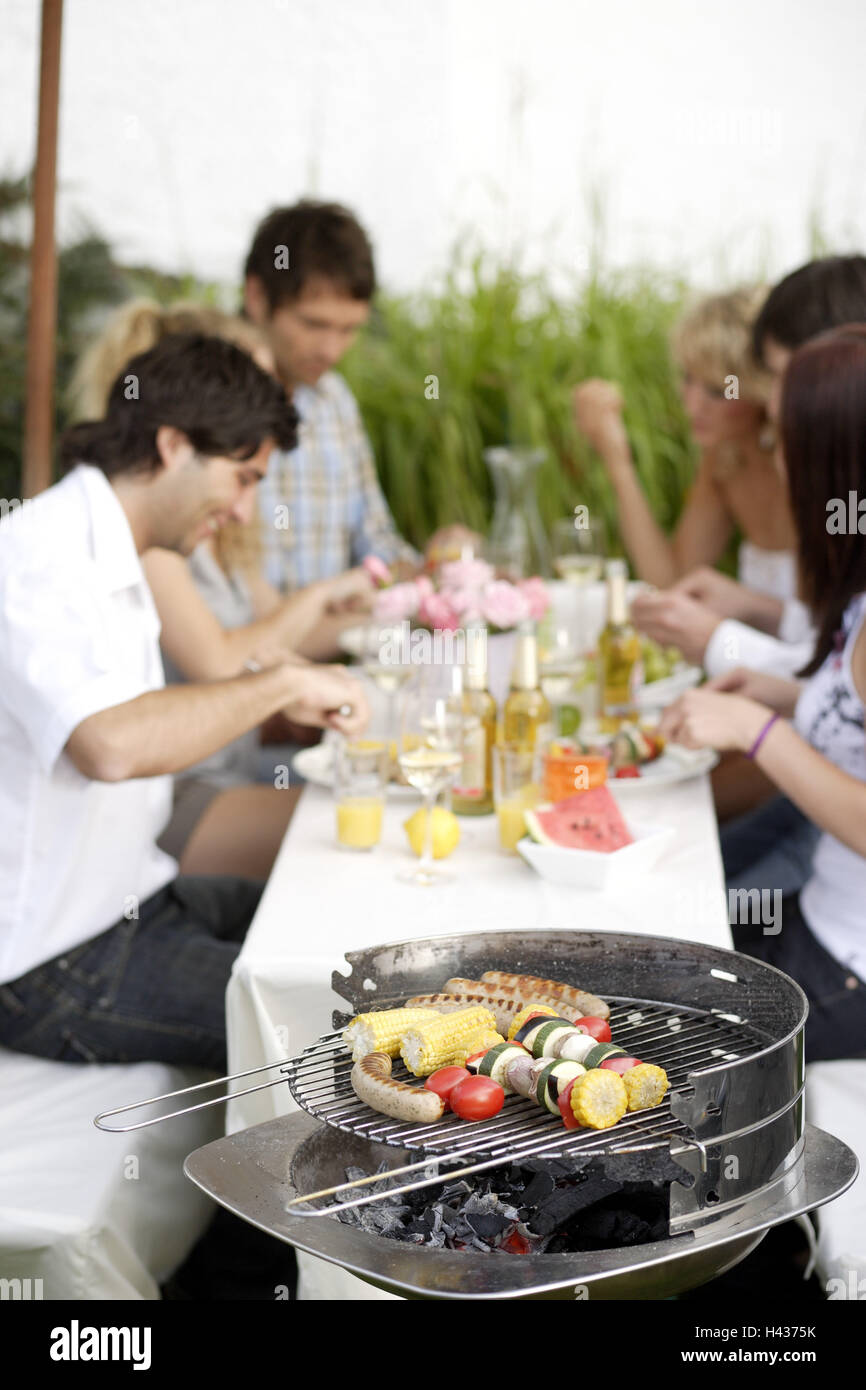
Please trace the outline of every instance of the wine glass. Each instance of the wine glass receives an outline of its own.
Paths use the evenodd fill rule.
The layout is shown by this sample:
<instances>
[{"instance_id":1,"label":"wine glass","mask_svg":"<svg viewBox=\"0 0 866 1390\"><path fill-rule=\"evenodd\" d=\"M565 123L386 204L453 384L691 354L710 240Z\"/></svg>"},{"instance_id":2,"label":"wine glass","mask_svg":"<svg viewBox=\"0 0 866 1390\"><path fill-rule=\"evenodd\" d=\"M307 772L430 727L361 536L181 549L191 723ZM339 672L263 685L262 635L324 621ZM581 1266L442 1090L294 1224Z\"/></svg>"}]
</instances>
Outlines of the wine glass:
<instances>
[{"instance_id":1,"label":"wine glass","mask_svg":"<svg viewBox=\"0 0 866 1390\"><path fill-rule=\"evenodd\" d=\"M450 786L463 761L462 747L463 719L448 694L426 679L406 690L403 696L398 745L398 761L402 774L408 783L422 793L425 816L424 844L420 863L412 872L398 875L401 881L421 886L434 886L453 877L435 866L433 859L433 809L437 795Z\"/></svg>"},{"instance_id":2,"label":"wine glass","mask_svg":"<svg viewBox=\"0 0 866 1390\"><path fill-rule=\"evenodd\" d=\"M554 568L559 577L569 585L574 596L576 607L575 611L577 644L582 651L587 645L588 607L588 586L602 579L607 548L604 522L583 513L578 517L577 508L574 516L555 522L553 534Z\"/></svg>"},{"instance_id":3,"label":"wine glass","mask_svg":"<svg viewBox=\"0 0 866 1390\"><path fill-rule=\"evenodd\" d=\"M413 676L415 669L408 660L408 633L404 633L398 628L375 625L365 628L362 659L364 672L385 699L385 740L388 747L396 749L397 730L396 703L399 692Z\"/></svg>"},{"instance_id":4,"label":"wine glass","mask_svg":"<svg viewBox=\"0 0 866 1390\"><path fill-rule=\"evenodd\" d=\"M556 522L554 526L553 542L555 571L559 577L569 583L581 586L602 579L606 550L606 540L603 522L594 518L581 518L579 525L577 515Z\"/></svg>"}]
</instances>

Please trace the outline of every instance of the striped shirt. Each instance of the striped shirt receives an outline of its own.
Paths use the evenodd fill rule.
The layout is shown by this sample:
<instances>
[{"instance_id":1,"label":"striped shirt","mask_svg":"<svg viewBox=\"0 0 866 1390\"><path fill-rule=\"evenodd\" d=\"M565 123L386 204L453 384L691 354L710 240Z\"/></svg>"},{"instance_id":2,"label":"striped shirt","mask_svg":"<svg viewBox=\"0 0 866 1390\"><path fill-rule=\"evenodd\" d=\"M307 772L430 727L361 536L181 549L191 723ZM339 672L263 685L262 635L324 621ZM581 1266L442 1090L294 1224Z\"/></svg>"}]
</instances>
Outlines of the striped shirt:
<instances>
[{"instance_id":1,"label":"striped shirt","mask_svg":"<svg viewBox=\"0 0 866 1390\"><path fill-rule=\"evenodd\" d=\"M298 385L292 396L300 417L298 448L290 452L276 451L270 458L267 476L259 486L267 579L283 593L340 573L373 552L390 563L402 558L416 563L419 557L398 533L379 484L371 450L356 401L343 377L328 371L314 386Z\"/></svg>"}]
</instances>

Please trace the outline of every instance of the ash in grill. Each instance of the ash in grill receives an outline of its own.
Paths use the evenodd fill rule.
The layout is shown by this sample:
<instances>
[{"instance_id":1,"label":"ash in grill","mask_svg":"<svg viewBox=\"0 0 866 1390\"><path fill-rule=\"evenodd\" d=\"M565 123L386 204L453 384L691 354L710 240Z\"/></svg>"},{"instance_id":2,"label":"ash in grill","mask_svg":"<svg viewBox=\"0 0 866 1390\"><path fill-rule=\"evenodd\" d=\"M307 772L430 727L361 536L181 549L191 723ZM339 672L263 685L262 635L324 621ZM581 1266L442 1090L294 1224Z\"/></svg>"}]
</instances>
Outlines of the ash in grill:
<instances>
[{"instance_id":1,"label":"ash in grill","mask_svg":"<svg viewBox=\"0 0 866 1390\"><path fill-rule=\"evenodd\" d=\"M651 1180L621 1181L610 1166L592 1162L577 1170L571 1162L532 1159L488 1171L471 1178L447 1179L447 1165L442 1165L443 1186L432 1198L429 1189L383 1197L377 1204L338 1211L339 1219L376 1235L413 1244L438 1248L518 1255L579 1252L621 1247L663 1239L668 1237L669 1181ZM362 1167L348 1167L345 1176L351 1182L370 1175ZM437 1174L437 1165L430 1165L425 1175ZM683 1177L680 1168L669 1177ZM387 1173L384 1162L376 1171Z\"/></svg>"}]
</instances>

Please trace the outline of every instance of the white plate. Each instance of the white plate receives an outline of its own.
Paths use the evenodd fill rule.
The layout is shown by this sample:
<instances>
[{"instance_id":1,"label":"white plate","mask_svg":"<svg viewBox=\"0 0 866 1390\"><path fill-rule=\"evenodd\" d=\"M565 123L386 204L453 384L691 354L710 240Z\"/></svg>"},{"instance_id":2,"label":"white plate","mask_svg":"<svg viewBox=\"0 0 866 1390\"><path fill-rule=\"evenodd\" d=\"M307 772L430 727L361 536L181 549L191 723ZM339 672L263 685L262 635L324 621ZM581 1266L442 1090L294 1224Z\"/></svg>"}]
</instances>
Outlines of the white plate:
<instances>
[{"instance_id":1,"label":"white plate","mask_svg":"<svg viewBox=\"0 0 866 1390\"><path fill-rule=\"evenodd\" d=\"M718 754L712 749L689 750L674 744L668 744L659 758L641 766L639 778L618 778L613 774L608 775L607 786L618 795L623 790L627 795L644 790L672 785L701 775L712 770L718 762Z\"/></svg>"},{"instance_id":2,"label":"white plate","mask_svg":"<svg viewBox=\"0 0 866 1390\"><path fill-rule=\"evenodd\" d=\"M518 842L517 849L526 862L543 878L560 886L589 889L599 889L629 882L633 874L649 871L675 838L675 828L628 820L628 829L634 837L634 843L609 853L590 850L541 845L526 836Z\"/></svg>"},{"instance_id":3,"label":"white plate","mask_svg":"<svg viewBox=\"0 0 866 1390\"><path fill-rule=\"evenodd\" d=\"M697 666L683 666L675 671L668 677L644 685L636 692L636 703L641 710L662 709L672 703L689 689L697 685L703 676L703 670Z\"/></svg>"},{"instance_id":4,"label":"white plate","mask_svg":"<svg viewBox=\"0 0 866 1390\"><path fill-rule=\"evenodd\" d=\"M334 744L324 741L316 745L303 749L296 753L292 761L292 767L307 781L326 788L334 788ZM388 794L406 798L418 797L418 793L408 786L404 786L394 782L389 782Z\"/></svg>"}]
</instances>

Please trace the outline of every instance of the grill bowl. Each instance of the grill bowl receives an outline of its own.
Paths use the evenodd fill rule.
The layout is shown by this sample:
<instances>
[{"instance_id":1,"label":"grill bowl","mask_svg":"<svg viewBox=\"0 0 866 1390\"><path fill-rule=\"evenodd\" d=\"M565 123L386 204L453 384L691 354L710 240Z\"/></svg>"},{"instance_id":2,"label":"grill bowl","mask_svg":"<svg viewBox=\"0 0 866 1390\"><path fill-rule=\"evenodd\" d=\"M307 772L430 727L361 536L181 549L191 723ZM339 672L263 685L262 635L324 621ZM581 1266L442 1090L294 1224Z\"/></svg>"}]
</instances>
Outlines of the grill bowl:
<instances>
[{"instance_id":1,"label":"grill bowl","mask_svg":"<svg viewBox=\"0 0 866 1390\"><path fill-rule=\"evenodd\" d=\"M344 1180L347 1163L373 1170L383 1158L392 1167L435 1153L453 1153L439 1136L413 1134L356 1102L334 1097L337 1049L325 1038L285 1069L294 1093L309 1112L283 1117L207 1146L187 1159L187 1175L218 1201L272 1234L404 1297L474 1298L665 1298L705 1282L735 1264L757 1245L767 1228L839 1196L856 1177L857 1159L843 1143L803 1123L805 997L794 981L768 965L738 953L667 938L583 931L553 932L530 928L524 933L487 931L387 944L347 955L349 975L334 972L333 987L350 1008L333 1020L337 1027L352 1013L400 1004L412 995L434 991L451 975L477 978L486 970L499 969L569 982L615 1003L615 1009L651 1006L669 1020L674 1012L728 1038L736 1032L742 1043L717 1055L705 1049L682 1061L661 1129L639 1137L678 1163L684 1178L671 1183L671 1238L648 1245L575 1254L513 1256L441 1250L402 1244L335 1220L285 1210L292 1198ZM621 1163L624 1132L566 1138L554 1122L559 1155L587 1144ZM322 1095L305 1092L305 1059L317 1049L331 1050L322 1075L330 1079ZM503 1162L514 1155L514 1134L508 1136Z\"/></svg>"}]
</instances>

